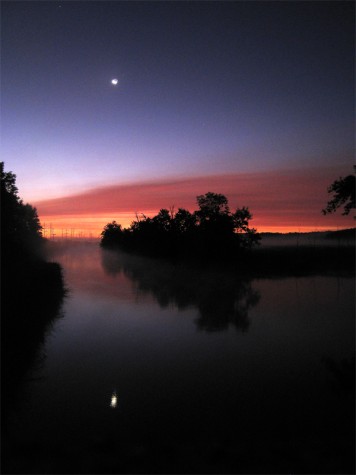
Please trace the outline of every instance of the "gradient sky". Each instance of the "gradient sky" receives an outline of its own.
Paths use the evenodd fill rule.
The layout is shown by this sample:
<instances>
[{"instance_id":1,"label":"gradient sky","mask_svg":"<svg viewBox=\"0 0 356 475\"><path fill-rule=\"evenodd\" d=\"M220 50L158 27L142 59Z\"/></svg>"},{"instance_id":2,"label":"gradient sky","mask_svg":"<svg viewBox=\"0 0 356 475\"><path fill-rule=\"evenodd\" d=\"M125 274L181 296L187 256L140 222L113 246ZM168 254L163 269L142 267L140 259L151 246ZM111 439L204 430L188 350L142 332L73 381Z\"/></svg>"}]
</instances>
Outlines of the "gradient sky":
<instances>
[{"instance_id":1,"label":"gradient sky","mask_svg":"<svg viewBox=\"0 0 356 475\"><path fill-rule=\"evenodd\" d=\"M195 195L209 191L223 192L238 205L248 205L255 216L257 228L298 230L303 224L311 229L352 226L352 219L338 216L324 218L320 213L328 198L325 186L340 176L351 173L354 159L354 2L246 2L54 2L3 2L1 39L2 155L6 170L15 171L21 198L37 206L42 221L53 221L55 226L98 230L106 222L121 218L128 223L135 211L153 213L172 204L195 209ZM155 194L147 191L153 182L164 190L154 202ZM82 199L94 206L79 211L75 207ZM186 197L186 182L195 183ZM118 86L111 85L111 78L119 78ZM310 220L311 195L315 207ZM168 190L172 183L176 183L173 196ZM94 199L101 195L101 208Z\"/></svg>"}]
</instances>

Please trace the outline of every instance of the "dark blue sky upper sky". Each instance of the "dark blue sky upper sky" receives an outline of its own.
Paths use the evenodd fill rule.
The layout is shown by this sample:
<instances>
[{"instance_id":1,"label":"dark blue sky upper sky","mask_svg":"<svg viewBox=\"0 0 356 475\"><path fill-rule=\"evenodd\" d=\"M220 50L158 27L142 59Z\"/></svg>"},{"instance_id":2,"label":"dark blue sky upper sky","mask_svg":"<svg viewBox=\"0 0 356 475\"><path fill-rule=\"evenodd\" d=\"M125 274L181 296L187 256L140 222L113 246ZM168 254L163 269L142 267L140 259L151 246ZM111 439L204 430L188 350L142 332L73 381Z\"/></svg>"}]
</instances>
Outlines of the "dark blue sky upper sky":
<instances>
[{"instance_id":1,"label":"dark blue sky upper sky","mask_svg":"<svg viewBox=\"0 0 356 475\"><path fill-rule=\"evenodd\" d=\"M20 188L27 198L58 196L99 184L128 182L156 178L290 168L353 162L354 97L354 2L89 2L4 2L2 7L2 147L6 168L14 170L18 175ZM118 86L110 85L111 78L119 78Z\"/></svg>"}]
</instances>

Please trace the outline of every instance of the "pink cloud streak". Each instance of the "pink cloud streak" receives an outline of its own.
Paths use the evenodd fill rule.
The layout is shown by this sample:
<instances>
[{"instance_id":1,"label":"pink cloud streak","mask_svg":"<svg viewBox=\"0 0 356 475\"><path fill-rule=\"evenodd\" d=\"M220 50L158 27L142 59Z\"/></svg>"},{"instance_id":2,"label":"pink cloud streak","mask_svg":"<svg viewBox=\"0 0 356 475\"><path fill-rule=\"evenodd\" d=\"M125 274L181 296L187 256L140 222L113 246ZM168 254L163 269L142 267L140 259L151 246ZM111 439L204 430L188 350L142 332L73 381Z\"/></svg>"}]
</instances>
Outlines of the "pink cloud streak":
<instances>
[{"instance_id":1,"label":"pink cloud streak","mask_svg":"<svg viewBox=\"0 0 356 475\"><path fill-rule=\"evenodd\" d=\"M291 228L307 227L324 228L349 227L353 225L352 218L340 216L341 213L325 216L320 213L329 198L327 188L338 176L351 173L351 170L340 170L340 166L327 168L311 168L307 170L293 170L273 172L249 173L195 177L183 179L168 179L164 181L134 183L122 185L113 185L95 188L88 191L61 198L40 201L34 204L38 210L41 220L74 217L78 220L91 217L96 221L105 216L106 222L115 219L119 222L122 215L124 227L135 217L135 212L153 215L163 208L174 206L176 210L180 207L192 210L197 209L196 196L210 191L226 194L232 211L237 207L248 206L254 217L251 224L258 229Z\"/></svg>"}]
</instances>

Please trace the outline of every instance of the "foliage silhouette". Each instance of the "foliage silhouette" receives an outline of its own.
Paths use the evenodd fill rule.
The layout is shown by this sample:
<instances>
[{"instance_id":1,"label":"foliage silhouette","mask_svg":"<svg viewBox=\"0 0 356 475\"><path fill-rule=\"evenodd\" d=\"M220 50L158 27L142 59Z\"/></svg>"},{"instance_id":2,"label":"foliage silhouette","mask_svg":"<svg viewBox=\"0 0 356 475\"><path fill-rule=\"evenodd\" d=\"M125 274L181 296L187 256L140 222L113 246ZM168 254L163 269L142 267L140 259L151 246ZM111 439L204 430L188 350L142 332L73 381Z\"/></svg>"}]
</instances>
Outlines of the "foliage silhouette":
<instances>
[{"instance_id":1,"label":"foliage silhouette","mask_svg":"<svg viewBox=\"0 0 356 475\"><path fill-rule=\"evenodd\" d=\"M2 214L1 239L1 289L2 293L1 306L1 352L2 370L1 374L2 388L2 413L7 416L3 418L2 431L4 443L2 447L2 472L8 474L11 470L11 460L15 460L19 449L12 445L12 441L9 435L12 408L16 406L20 391L31 369L41 356L45 336L54 321L58 317L64 291L61 269L58 264L46 262L44 258L44 242L36 209L22 201L18 195L15 175L11 172L4 172L4 162L0 163L1 208Z\"/></svg>"},{"instance_id":2,"label":"foliage silhouette","mask_svg":"<svg viewBox=\"0 0 356 475\"><path fill-rule=\"evenodd\" d=\"M128 229L123 229L114 221L106 225L102 233L101 246L108 248L120 247L125 250L147 254L153 256L161 256L175 258L229 259L244 249L249 249L259 242L260 238L255 229L247 227L252 216L247 207L241 208L232 213L229 208L227 199L224 195L209 192L204 195L198 195L197 200L199 209L192 213L182 208L175 213L171 210L162 208L157 215L151 218L144 215L138 216Z\"/></svg>"},{"instance_id":3,"label":"foliage silhouette","mask_svg":"<svg viewBox=\"0 0 356 475\"><path fill-rule=\"evenodd\" d=\"M348 215L352 209L356 209L355 189L356 191L356 179L355 175L349 175L343 178L341 177L330 185L328 189L328 193L334 193L334 197L328 202L326 208L322 210L324 215L335 212L339 208L343 206L344 210L342 215ZM356 173L356 166L354 166L354 170Z\"/></svg>"},{"instance_id":4,"label":"foliage silhouette","mask_svg":"<svg viewBox=\"0 0 356 475\"><path fill-rule=\"evenodd\" d=\"M6 303L12 296L14 300L12 304L16 305L16 295L30 295L29 290L33 286L37 291L43 284L47 288L55 287L55 291L63 288L61 269L57 264L44 262L44 239L41 232L41 227L36 209L29 204L24 204L18 194L16 183L16 176L11 172L4 172L4 163L0 161L1 215L2 219L1 234L1 250L2 258L1 263L3 296ZM6 314L2 317L7 318Z\"/></svg>"},{"instance_id":5,"label":"foliage silhouette","mask_svg":"<svg viewBox=\"0 0 356 475\"><path fill-rule=\"evenodd\" d=\"M41 227L36 209L29 204L24 204L18 195L18 190L16 184L16 176L11 172L4 172L4 163L0 161L0 181L2 221L1 234L2 255L6 265L8 257L13 259L15 255L17 259L33 260L41 255L43 242L41 231Z\"/></svg>"},{"instance_id":6,"label":"foliage silhouette","mask_svg":"<svg viewBox=\"0 0 356 475\"><path fill-rule=\"evenodd\" d=\"M114 246L117 242L121 240L122 236L122 229L121 225L117 224L116 221L112 221L112 222L107 224L101 234L102 238L101 242L103 247L110 247Z\"/></svg>"}]
</instances>

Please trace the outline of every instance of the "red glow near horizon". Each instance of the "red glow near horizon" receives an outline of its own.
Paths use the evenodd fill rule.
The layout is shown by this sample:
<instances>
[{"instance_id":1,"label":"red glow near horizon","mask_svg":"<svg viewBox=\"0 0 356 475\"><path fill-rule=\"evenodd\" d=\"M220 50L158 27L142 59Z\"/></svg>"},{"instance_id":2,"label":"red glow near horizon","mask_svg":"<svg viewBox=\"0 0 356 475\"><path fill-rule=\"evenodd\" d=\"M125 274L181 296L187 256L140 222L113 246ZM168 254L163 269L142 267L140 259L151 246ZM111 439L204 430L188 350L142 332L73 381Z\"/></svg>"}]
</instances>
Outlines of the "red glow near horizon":
<instances>
[{"instance_id":1,"label":"red glow near horizon","mask_svg":"<svg viewBox=\"0 0 356 475\"><path fill-rule=\"evenodd\" d=\"M185 208L191 211L197 209L196 196L210 191L226 194L231 210L247 205L254 216L249 225L261 232L307 232L352 227L354 222L351 216L345 217L340 213L324 216L320 213L329 198L326 189L340 174L340 169L335 166L322 170L315 168L303 171L299 170L259 173L221 175L123 185L114 185L96 188L81 194L43 201L34 204L37 208L41 222L48 237L50 232L58 237L99 237L104 226L109 222L115 220L124 227L128 227L135 218L137 213L152 217L162 208Z\"/></svg>"}]
</instances>

